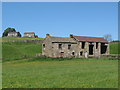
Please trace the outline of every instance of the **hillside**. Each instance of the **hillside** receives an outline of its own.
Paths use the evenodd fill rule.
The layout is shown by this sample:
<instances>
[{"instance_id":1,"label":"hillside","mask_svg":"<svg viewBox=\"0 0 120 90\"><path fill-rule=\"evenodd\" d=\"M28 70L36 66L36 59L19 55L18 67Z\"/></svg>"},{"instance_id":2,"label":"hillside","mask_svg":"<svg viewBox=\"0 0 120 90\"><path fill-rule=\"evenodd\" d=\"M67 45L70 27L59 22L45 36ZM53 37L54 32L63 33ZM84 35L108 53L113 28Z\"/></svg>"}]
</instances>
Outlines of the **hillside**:
<instances>
[{"instance_id":1,"label":"hillside","mask_svg":"<svg viewBox=\"0 0 120 90\"><path fill-rule=\"evenodd\" d=\"M42 44L38 43L32 43L18 42L6 42L9 40L37 40L35 39L43 40L43 38L23 38L25 37L19 38L19 37L17 38L13 37L7 38L9 37L4 37L2 41L3 41L2 44L2 51L3 59L6 60L10 60L25 59L30 58L35 56L37 52L38 53L42 53ZM110 54L120 54L120 52L118 52L119 50L117 49L120 49L120 42L119 44L115 42L111 43L110 44Z\"/></svg>"},{"instance_id":2,"label":"hillside","mask_svg":"<svg viewBox=\"0 0 120 90\"><path fill-rule=\"evenodd\" d=\"M120 54L120 42L113 42L111 43L110 44L110 54Z\"/></svg>"},{"instance_id":3,"label":"hillside","mask_svg":"<svg viewBox=\"0 0 120 90\"><path fill-rule=\"evenodd\" d=\"M24 59L28 58L33 57L37 54L35 53L41 53L42 52L41 48L42 50L41 44L37 43L36 44L32 43L28 43L16 42L6 42L2 43L2 51L3 59L6 60L11 60L20 59Z\"/></svg>"}]
</instances>

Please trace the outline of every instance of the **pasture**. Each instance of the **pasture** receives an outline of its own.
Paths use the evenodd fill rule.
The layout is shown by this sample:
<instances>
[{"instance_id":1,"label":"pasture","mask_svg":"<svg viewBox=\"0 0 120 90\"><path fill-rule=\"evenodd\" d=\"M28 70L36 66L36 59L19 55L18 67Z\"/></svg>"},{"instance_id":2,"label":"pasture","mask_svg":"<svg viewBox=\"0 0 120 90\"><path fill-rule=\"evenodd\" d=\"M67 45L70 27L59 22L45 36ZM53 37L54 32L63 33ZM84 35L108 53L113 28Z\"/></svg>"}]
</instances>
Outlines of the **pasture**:
<instances>
[{"instance_id":1,"label":"pasture","mask_svg":"<svg viewBox=\"0 0 120 90\"><path fill-rule=\"evenodd\" d=\"M3 64L2 72L2 77L3 81L2 82L3 88L117 88L118 86L118 60L100 59L81 59L75 58L77 59L72 59L64 58L66 59L54 58L35 58L36 53L41 53L42 51L42 44L36 43L37 44L32 43L16 42L5 42L9 40L14 40L14 38L10 38L4 37L2 43L2 55L3 61L2 66ZM120 54L119 49L120 43L110 43L110 54ZM33 38L31 38L16 38L16 40L29 40ZM36 38L39 39L41 38Z\"/></svg>"},{"instance_id":2,"label":"pasture","mask_svg":"<svg viewBox=\"0 0 120 90\"><path fill-rule=\"evenodd\" d=\"M35 56L37 52L38 53L42 53L42 44L36 43L37 44L32 43L18 42L4 42L4 39L7 37L4 37L2 44L2 52L3 56L2 56L4 61L12 60L16 60L27 59ZM120 48L120 43L110 43L110 54L120 54L119 50Z\"/></svg>"},{"instance_id":3,"label":"pasture","mask_svg":"<svg viewBox=\"0 0 120 90\"><path fill-rule=\"evenodd\" d=\"M41 50L42 48L41 44L38 43L34 44L36 43L31 43L17 42L3 42L2 45L2 53L3 61L14 60L18 60L30 58L35 56L37 52L38 53L41 53L43 51Z\"/></svg>"},{"instance_id":4,"label":"pasture","mask_svg":"<svg viewBox=\"0 0 120 90\"><path fill-rule=\"evenodd\" d=\"M120 54L120 42L113 42L111 43L110 44L110 54Z\"/></svg>"},{"instance_id":5,"label":"pasture","mask_svg":"<svg viewBox=\"0 0 120 90\"><path fill-rule=\"evenodd\" d=\"M3 84L2 82L3 88L117 88L118 86L118 60L112 60L104 59L106 60L98 59L74 59L66 60L68 59L60 60L52 60L49 58L46 60L24 60L12 61L4 62L3 65Z\"/></svg>"}]
</instances>

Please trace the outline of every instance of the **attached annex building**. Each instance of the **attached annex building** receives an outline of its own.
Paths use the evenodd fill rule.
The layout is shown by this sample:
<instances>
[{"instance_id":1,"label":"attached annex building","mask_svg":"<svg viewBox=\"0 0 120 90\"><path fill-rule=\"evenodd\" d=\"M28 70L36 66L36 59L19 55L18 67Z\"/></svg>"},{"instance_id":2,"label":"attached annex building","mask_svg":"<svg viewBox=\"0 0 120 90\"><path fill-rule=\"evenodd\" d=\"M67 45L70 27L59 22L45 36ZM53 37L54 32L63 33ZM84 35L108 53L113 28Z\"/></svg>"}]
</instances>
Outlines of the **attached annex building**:
<instances>
[{"instance_id":1,"label":"attached annex building","mask_svg":"<svg viewBox=\"0 0 120 90\"><path fill-rule=\"evenodd\" d=\"M90 57L100 57L102 55L109 55L109 44L104 38L92 37L88 37L78 36L70 35L70 37L55 37L51 36L48 34L46 34L46 37L43 42L42 49L42 55L44 55L48 57L71 57L84 58L85 56L86 51L88 53L87 56Z\"/></svg>"}]
</instances>

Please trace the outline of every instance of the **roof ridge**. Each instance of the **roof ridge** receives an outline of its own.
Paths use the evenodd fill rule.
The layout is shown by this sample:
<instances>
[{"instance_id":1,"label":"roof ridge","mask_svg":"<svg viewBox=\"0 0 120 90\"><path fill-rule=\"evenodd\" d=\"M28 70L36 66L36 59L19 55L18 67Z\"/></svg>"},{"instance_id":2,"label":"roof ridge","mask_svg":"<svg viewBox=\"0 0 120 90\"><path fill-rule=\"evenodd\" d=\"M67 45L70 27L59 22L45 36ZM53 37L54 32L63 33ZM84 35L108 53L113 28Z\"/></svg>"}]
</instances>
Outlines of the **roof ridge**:
<instances>
[{"instance_id":1,"label":"roof ridge","mask_svg":"<svg viewBox=\"0 0 120 90\"><path fill-rule=\"evenodd\" d=\"M76 36L79 37L90 37L92 36ZM91 37L93 38L103 38L105 37ZM73 37L74 37L74 36L73 35Z\"/></svg>"},{"instance_id":2,"label":"roof ridge","mask_svg":"<svg viewBox=\"0 0 120 90\"><path fill-rule=\"evenodd\" d=\"M61 37L51 36L49 37L52 37L55 38L53 37L58 38L71 38L69 37Z\"/></svg>"},{"instance_id":3,"label":"roof ridge","mask_svg":"<svg viewBox=\"0 0 120 90\"><path fill-rule=\"evenodd\" d=\"M73 38L74 38L78 41L82 41L95 42L108 42L108 41L101 37L102 38L98 37L91 37L79 36L73 36Z\"/></svg>"}]
</instances>

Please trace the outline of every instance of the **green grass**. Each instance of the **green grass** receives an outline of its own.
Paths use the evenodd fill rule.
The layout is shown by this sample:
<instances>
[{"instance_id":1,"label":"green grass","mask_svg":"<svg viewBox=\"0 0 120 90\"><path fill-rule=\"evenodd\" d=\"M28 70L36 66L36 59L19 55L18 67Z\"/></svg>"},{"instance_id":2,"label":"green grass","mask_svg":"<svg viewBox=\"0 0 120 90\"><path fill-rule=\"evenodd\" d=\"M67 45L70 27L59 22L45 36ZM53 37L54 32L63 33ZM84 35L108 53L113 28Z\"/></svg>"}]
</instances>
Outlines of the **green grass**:
<instances>
[{"instance_id":1,"label":"green grass","mask_svg":"<svg viewBox=\"0 0 120 90\"><path fill-rule=\"evenodd\" d=\"M41 53L42 49L41 51L42 47L41 49L41 44L37 43L31 43L17 42L3 42L2 45L2 50L3 60L11 60L24 59L33 57L37 54L35 53Z\"/></svg>"},{"instance_id":2,"label":"green grass","mask_svg":"<svg viewBox=\"0 0 120 90\"><path fill-rule=\"evenodd\" d=\"M7 61L8 62L3 62L3 74L2 72L3 78L2 76L3 82L3 88L117 88L118 80L118 62L117 60L113 60L103 59L105 60L99 59L81 59L75 58L77 59L71 58L58 58L38 57L34 57L36 53L41 53L42 51L42 49L41 44L37 43L36 44L32 43L14 42L2 42L2 49L3 61ZM110 53L113 54L118 54L118 47L117 43L111 43L110 46ZM9 39L6 37L2 39L7 41ZM25 40L25 38L19 38L17 39L23 40L21 39ZM10 38L10 40L14 39L16 38ZM27 38L30 39L32 38Z\"/></svg>"},{"instance_id":3,"label":"green grass","mask_svg":"<svg viewBox=\"0 0 120 90\"><path fill-rule=\"evenodd\" d=\"M51 58L46 58L48 59L46 62L45 60L35 61L24 60L14 61L4 62L3 65L3 78L2 76L3 81L2 86L3 84L3 88L117 88L118 86L118 61L116 60L110 60L104 59L106 60L96 59L73 59L60 61L58 60L49 60Z\"/></svg>"},{"instance_id":4,"label":"green grass","mask_svg":"<svg viewBox=\"0 0 120 90\"><path fill-rule=\"evenodd\" d=\"M120 42L116 42L114 43L110 43L110 54L120 54Z\"/></svg>"},{"instance_id":5,"label":"green grass","mask_svg":"<svg viewBox=\"0 0 120 90\"><path fill-rule=\"evenodd\" d=\"M0 61L2 57L2 41L1 43L2 39L0 37Z\"/></svg>"}]
</instances>

